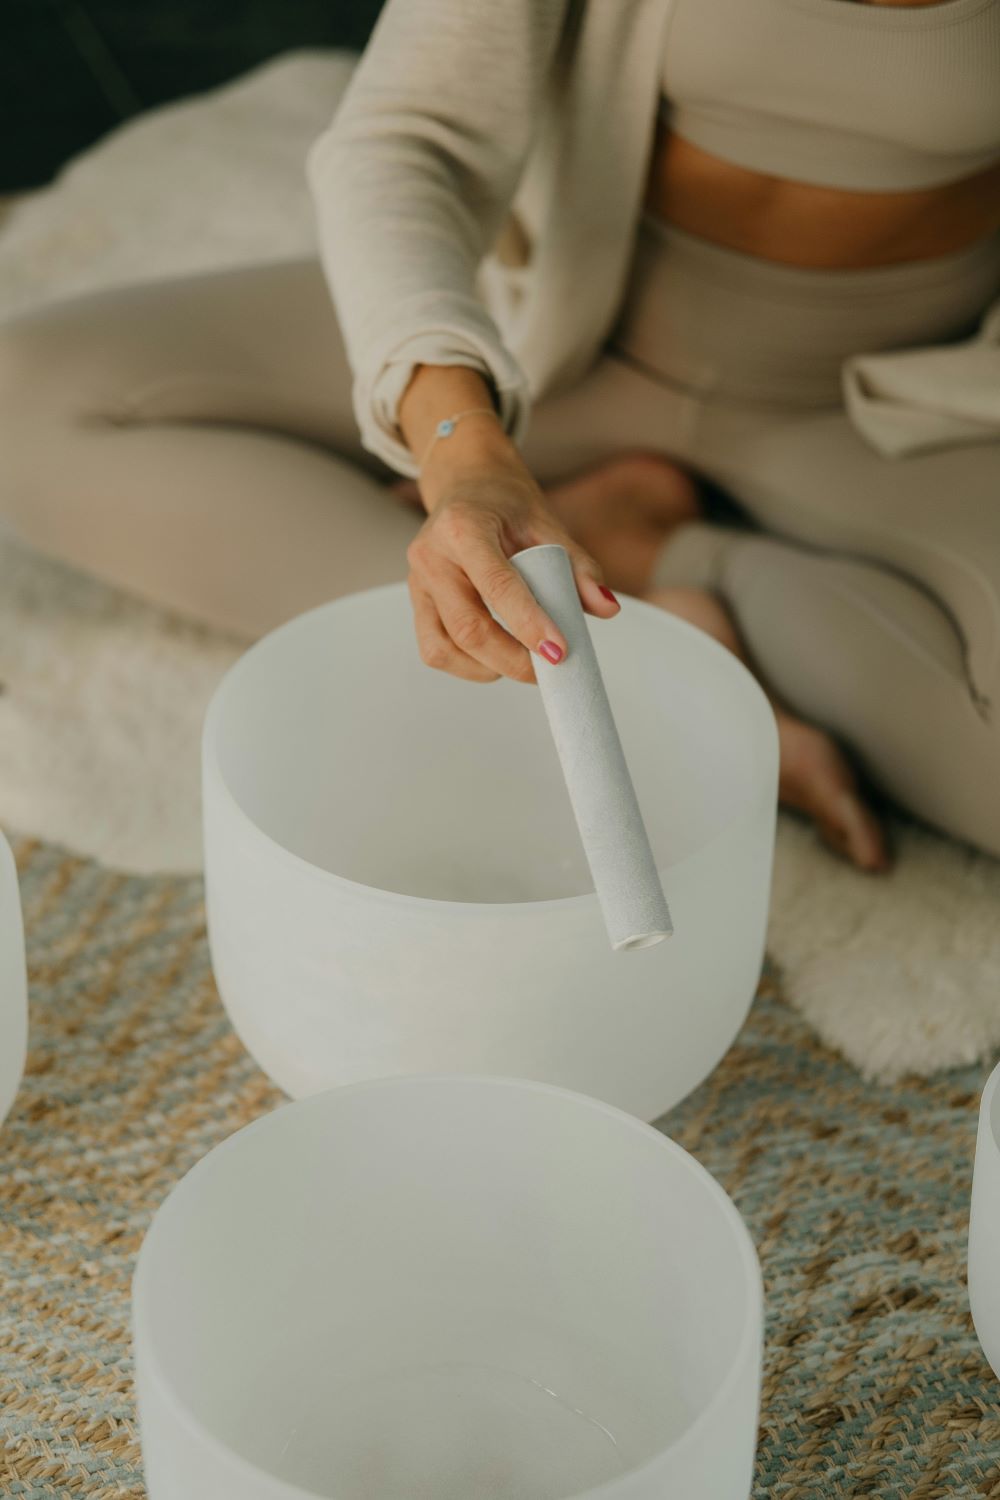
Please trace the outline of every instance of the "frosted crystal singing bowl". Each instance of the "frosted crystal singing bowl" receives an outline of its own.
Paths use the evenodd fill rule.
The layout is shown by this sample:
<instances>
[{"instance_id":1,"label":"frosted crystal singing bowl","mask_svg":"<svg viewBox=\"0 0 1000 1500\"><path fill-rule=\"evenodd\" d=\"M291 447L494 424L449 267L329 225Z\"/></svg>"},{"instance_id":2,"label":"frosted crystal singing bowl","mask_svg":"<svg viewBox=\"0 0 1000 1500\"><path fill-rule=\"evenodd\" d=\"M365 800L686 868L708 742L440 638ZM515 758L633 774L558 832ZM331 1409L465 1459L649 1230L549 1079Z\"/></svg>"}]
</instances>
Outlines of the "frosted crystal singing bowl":
<instances>
[{"instance_id":1,"label":"frosted crystal singing bowl","mask_svg":"<svg viewBox=\"0 0 1000 1500\"><path fill-rule=\"evenodd\" d=\"M968 1253L968 1288L973 1321L984 1352L996 1376L1000 1380L1000 1063L989 1078L982 1097L975 1160Z\"/></svg>"},{"instance_id":2,"label":"frosted crystal singing bowl","mask_svg":"<svg viewBox=\"0 0 1000 1500\"><path fill-rule=\"evenodd\" d=\"M243 1043L274 1080L294 1097L365 1077L455 1071L528 1077L576 1088L652 1120L690 1091L718 1062L745 1018L759 976L768 903L776 806L777 742L773 714L760 688L735 658L705 635L643 602L625 598L620 617L590 626L675 924L675 936L650 949L615 953L610 947L538 691L519 683L469 684L426 667L417 653L407 586L400 583L350 596L296 619L256 644L223 679L206 716L203 762L207 906L213 966L223 999Z\"/></svg>"},{"instance_id":3,"label":"frosted crystal singing bowl","mask_svg":"<svg viewBox=\"0 0 1000 1500\"><path fill-rule=\"evenodd\" d=\"M0 1123L5 1118L18 1091L24 1067L27 1038L27 988L24 938L17 872L12 850L0 832Z\"/></svg>"},{"instance_id":4,"label":"frosted crystal singing bowl","mask_svg":"<svg viewBox=\"0 0 1000 1500\"><path fill-rule=\"evenodd\" d=\"M547 1085L453 1075L370 1081L283 1106L218 1146L180 1182L157 1213L139 1256L133 1291L133 1337L143 1461L151 1500L481 1500L663 1500L663 1496L745 1500L750 1491L761 1378L762 1287L754 1245L732 1202L691 1155L652 1128L609 1106Z\"/></svg>"}]
</instances>

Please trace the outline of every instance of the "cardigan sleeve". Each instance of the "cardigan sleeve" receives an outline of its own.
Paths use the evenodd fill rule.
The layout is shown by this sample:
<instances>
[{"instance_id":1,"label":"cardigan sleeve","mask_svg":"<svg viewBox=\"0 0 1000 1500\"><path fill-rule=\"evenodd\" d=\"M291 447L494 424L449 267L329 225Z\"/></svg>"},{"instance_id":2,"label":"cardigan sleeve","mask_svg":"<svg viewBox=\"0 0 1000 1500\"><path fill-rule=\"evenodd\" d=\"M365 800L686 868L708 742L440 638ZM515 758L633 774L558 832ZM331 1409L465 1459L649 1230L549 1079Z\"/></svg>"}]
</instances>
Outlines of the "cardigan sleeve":
<instances>
[{"instance_id":1,"label":"cardigan sleeve","mask_svg":"<svg viewBox=\"0 0 1000 1500\"><path fill-rule=\"evenodd\" d=\"M388 0L331 123L307 153L307 174L318 222L320 252L353 374L353 403L364 446L402 474L416 476L416 465L398 430L397 405L417 363L464 364L480 371L490 384L505 428L517 439L527 424L528 381L476 291L477 270L502 226L531 145L565 19L567 0L505 0L473 7L468 0Z\"/></svg>"}]
</instances>

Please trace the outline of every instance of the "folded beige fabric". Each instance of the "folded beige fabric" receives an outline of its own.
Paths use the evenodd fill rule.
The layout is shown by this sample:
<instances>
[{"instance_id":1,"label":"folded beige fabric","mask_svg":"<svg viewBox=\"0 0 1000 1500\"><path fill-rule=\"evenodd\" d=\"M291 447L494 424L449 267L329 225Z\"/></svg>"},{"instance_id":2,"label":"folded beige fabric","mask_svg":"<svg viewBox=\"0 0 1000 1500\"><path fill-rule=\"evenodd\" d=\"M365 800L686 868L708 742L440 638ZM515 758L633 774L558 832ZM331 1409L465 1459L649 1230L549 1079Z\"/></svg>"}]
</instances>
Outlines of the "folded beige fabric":
<instances>
[{"instance_id":1,"label":"folded beige fabric","mask_svg":"<svg viewBox=\"0 0 1000 1500\"><path fill-rule=\"evenodd\" d=\"M885 353L856 355L845 361L842 372L846 409L854 425L875 449L887 457L898 457L957 444L1000 440L1000 301L989 309L976 336L960 343Z\"/></svg>"}]
</instances>

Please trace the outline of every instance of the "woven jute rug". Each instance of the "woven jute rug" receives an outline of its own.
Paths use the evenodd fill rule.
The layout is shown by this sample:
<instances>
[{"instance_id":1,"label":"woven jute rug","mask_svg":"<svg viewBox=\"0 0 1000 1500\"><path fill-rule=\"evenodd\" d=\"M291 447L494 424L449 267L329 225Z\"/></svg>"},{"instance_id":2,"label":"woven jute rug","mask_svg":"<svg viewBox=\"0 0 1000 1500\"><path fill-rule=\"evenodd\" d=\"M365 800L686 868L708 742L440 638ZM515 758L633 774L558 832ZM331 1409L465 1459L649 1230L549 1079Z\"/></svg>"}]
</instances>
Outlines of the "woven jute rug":
<instances>
[{"instance_id":1,"label":"woven jute rug","mask_svg":"<svg viewBox=\"0 0 1000 1500\"><path fill-rule=\"evenodd\" d=\"M128 1323L130 1277L143 1233L155 1208L182 1174L221 1139L282 1101L237 1041L218 1000L209 967L199 878L124 876L32 840L15 844L22 879L31 984L31 1048L23 1089L0 1135L0 1493L30 1500L70 1497L110 1500L145 1495L134 1420ZM699 1158L733 1196L758 1245L767 1290L766 1361L755 1494L791 1500L864 1495L925 1500L1000 1497L1000 1391L974 1338L963 1275L978 1096L988 1072L984 1065L888 1088L869 1084L821 1042L767 980L736 1044L709 1080L660 1125Z\"/></svg>"}]
</instances>

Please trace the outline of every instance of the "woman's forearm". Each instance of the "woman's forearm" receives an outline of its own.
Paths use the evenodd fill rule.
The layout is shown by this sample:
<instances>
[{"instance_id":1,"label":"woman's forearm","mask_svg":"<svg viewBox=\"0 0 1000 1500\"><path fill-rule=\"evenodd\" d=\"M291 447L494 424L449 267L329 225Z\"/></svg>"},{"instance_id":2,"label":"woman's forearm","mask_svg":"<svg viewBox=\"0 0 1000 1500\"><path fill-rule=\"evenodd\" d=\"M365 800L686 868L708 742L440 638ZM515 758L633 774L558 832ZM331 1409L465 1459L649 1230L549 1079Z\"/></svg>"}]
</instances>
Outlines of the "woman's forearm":
<instances>
[{"instance_id":1,"label":"woman's forearm","mask_svg":"<svg viewBox=\"0 0 1000 1500\"><path fill-rule=\"evenodd\" d=\"M418 479L425 510L432 512L441 496L462 476L472 477L488 471L528 476L518 451L494 414L495 404L488 383L478 371L462 365L447 366L419 365L401 400L399 410L400 428L417 465L430 448L427 462ZM476 412L460 421L449 436L433 441L436 427L444 419L463 411Z\"/></svg>"},{"instance_id":2,"label":"woman's forearm","mask_svg":"<svg viewBox=\"0 0 1000 1500\"><path fill-rule=\"evenodd\" d=\"M476 6L465 0L388 0L332 122L310 149L306 167L317 214L321 255L355 379L355 405L364 444L402 472L413 472L397 433L399 388L408 366L468 360L492 377L509 429L523 425L528 382L478 295L476 271L493 243L511 201L537 127L567 9L567 0L503 0L502 4Z\"/></svg>"}]
</instances>

